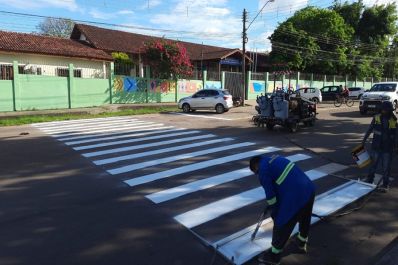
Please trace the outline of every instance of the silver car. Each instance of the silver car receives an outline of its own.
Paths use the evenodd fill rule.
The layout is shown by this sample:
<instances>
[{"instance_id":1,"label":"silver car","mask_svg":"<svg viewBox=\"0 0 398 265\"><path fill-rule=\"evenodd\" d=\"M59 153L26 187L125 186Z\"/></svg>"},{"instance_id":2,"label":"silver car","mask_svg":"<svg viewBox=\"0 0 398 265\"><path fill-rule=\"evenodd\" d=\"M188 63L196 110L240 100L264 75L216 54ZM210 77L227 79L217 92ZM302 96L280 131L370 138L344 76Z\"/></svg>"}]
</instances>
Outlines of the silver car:
<instances>
[{"instance_id":1,"label":"silver car","mask_svg":"<svg viewBox=\"0 0 398 265\"><path fill-rule=\"evenodd\" d=\"M201 110L215 110L219 115L227 111L233 107L233 103L232 96L227 90L213 89L204 89L197 92L191 96L180 99L178 103L178 107L183 110L184 113L188 113L192 111Z\"/></svg>"}]
</instances>

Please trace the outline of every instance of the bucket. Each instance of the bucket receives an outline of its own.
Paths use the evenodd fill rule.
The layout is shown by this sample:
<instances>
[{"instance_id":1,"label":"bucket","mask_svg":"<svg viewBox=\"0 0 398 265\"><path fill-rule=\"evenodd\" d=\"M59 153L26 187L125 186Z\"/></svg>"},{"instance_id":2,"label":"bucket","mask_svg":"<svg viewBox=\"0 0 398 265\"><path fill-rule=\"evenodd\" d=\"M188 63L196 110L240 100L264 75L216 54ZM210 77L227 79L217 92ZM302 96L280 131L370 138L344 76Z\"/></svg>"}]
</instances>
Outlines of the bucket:
<instances>
[{"instance_id":1,"label":"bucket","mask_svg":"<svg viewBox=\"0 0 398 265\"><path fill-rule=\"evenodd\" d=\"M370 156L363 145L359 145L352 150L352 154L353 158L357 164L359 168L363 168L369 165L372 161Z\"/></svg>"}]
</instances>

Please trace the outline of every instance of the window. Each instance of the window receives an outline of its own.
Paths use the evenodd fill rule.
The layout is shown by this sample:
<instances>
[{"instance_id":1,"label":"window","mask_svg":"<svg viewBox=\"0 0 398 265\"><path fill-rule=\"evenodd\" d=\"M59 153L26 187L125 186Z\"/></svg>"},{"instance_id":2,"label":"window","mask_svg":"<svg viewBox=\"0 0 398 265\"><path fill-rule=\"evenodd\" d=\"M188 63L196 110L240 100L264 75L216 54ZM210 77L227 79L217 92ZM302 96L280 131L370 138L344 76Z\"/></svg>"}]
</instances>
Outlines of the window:
<instances>
[{"instance_id":1,"label":"window","mask_svg":"<svg viewBox=\"0 0 398 265\"><path fill-rule=\"evenodd\" d=\"M224 90L221 92L225 95L231 95L229 91L228 90Z\"/></svg>"},{"instance_id":2,"label":"window","mask_svg":"<svg viewBox=\"0 0 398 265\"><path fill-rule=\"evenodd\" d=\"M4 64L0 64L0 80L12 80L13 78L13 66L11 65Z\"/></svg>"},{"instance_id":3,"label":"window","mask_svg":"<svg viewBox=\"0 0 398 265\"><path fill-rule=\"evenodd\" d=\"M320 90L325 93L330 91L330 87L324 87Z\"/></svg>"},{"instance_id":4,"label":"window","mask_svg":"<svg viewBox=\"0 0 398 265\"><path fill-rule=\"evenodd\" d=\"M330 87L330 92L338 92L339 91L339 87Z\"/></svg>"},{"instance_id":5,"label":"window","mask_svg":"<svg viewBox=\"0 0 398 265\"><path fill-rule=\"evenodd\" d=\"M42 71L41 67L37 67L36 65L20 65L19 64L18 69L19 74L25 74L38 75L42 75Z\"/></svg>"},{"instance_id":6,"label":"window","mask_svg":"<svg viewBox=\"0 0 398 265\"><path fill-rule=\"evenodd\" d=\"M69 69L67 68L57 68L56 71L56 75L62 77L69 77ZM79 78L83 77L82 76L82 70L80 69L74 69L74 77Z\"/></svg>"},{"instance_id":7,"label":"window","mask_svg":"<svg viewBox=\"0 0 398 265\"><path fill-rule=\"evenodd\" d=\"M215 90L208 90L207 95L207 96L212 97L219 96L219 92Z\"/></svg>"},{"instance_id":8,"label":"window","mask_svg":"<svg viewBox=\"0 0 398 265\"><path fill-rule=\"evenodd\" d=\"M206 91L204 90L202 90L198 92L194 95L197 97L206 97L207 95Z\"/></svg>"},{"instance_id":9,"label":"window","mask_svg":"<svg viewBox=\"0 0 398 265\"><path fill-rule=\"evenodd\" d=\"M377 84L373 86L370 91L373 92L395 92L397 85L398 84Z\"/></svg>"}]
</instances>

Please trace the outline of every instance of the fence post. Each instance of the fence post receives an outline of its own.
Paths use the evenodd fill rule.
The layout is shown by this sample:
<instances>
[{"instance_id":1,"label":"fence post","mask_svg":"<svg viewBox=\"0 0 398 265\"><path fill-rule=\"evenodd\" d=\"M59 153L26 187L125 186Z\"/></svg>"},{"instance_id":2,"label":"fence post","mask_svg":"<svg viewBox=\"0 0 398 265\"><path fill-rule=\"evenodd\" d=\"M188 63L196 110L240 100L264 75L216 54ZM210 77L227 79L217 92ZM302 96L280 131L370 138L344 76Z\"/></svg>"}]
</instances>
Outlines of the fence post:
<instances>
[{"instance_id":1,"label":"fence post","mask_svg":"<svg viewBox=\"0 0 398 265\"><path fill-rule=\"evenodd\" d=\"M355 87L357 87L357 76L355 76Z\"/></svg>"},{"instance_id":2,"label":"fence post","mask_svg":"<svg viewBox=\"0 0 398 265\"><path fill-rule=\"evenodd\" d=\"M113 97L112 92L113 94L114 80L114 62L112 62L110 63L109 76L109 103L112 104L113 104Z\"/></svg>"},{"instance_id":3,"label":"fence post","mask_svg":"<svg viewBox=\"0 0 398 265\"><path fill-rule=\"evenodd\" d=\"M336 78L335 77L337 76L333 75L333 85L335 85L335 83L336 81L335 82Z\"/></svg>"},{"instance_id":4,"label":"fence post","mask_svg":"<svg viewBox=\"0 0 398 265\"><path fill-rule=\"evenodd\" d=\"M179 102L178 101L178 79L173 80L175 81L175 103Z\"/></svg>"},{"instance_id":5,"label":"fence post","mask_svg":"<svg viewBox=\"0 0 398 265\"><path fill-rule=\"evenodd\" d=\"M345 75L345 87L347 87L348 81L348 75Z\"/></svg>"},{"instance_id":6,"label":"fence post","mask_svg":"<svg viewBox=\"0 0 398 265\"><path fill-rule=\"evenodd\" d=\"M296 77L296 87L294 91L296 91L299 86L300 74L300 73L298 70Z\"/></svg>"},{"instance_id":7,"label":"fence post","mask_svg":"<svg viewBox=\"0 0 398 265\"><path fill-rule=\"evenodd\" d=\"M71 109L72 107L72 94L74 86L74 66L73 64L69 64L68 79L68 108Z\"/></svg>"},{"instance_id":8,"label":"fence post","mask_svg":"<svg viewBox=\"0 0 398 265\"><path fill-rule=\"evenodd\" d=\"M327 77L328 76L324 75L323 86L324 88L326 85Z\"/></svg>"},{"instance_id":9,"label":"fence post","mask_svg":"<svg viewBox=\"0 0 398 265\"><path fill-rule=\"evenodd\" d=\"M268 87L269 77L269 72L266 72L265 75L265 89L264 93L265 95L268 91Z\"/></svg>"},{"instance_id":10,"label":"fence post","mask_svg":"<svg viewBox=\"0 0 398 265\"><path fill-rule=\"evenodd\" d=\"M205 87L207 80L207 70L204 70L203 73L203 79L202 77L203 81L202 79L203 83L203 89L205 89Z\"/></svg>"},{"instance_id":11,"label":"fence post","mask_svg":"<svg viewBox=\"0 0 398 265\"><path fill-rule=\"evenodd\" d=\"M374 78L372 76L371 81L371 88L373 86Z\"/></svg>"},{"instance_id":12,"label":"fence post","mask_svg":"<svg viewBox=\"0 0 398 265\"><path fill-rule=\"evenodd\" d=\"M226 75L225 71L222 71L221 78L221 87L222 89L226 89L225 86L225 73Z\"/></svg>"},{"instance_id":13,"label":"fence post","mask_svg":"<svg viewBox=\"0 0 398 265\"><path fill-rule=\"evenodd\" d=\"M311 73L311 77L309 78L311 78L310 83L310 87L313 87L313 83L314 79L313 81L314 77L314 75L315 74Z\"/></svg>"},{"instance_id":14,"label":"fence post","mask_svg":"<svg viewBox=\"0 0 398 265\"><path fill-rule=\"evenodd\" d=\"M285 76L283 73L282 78L282 90L284 90L284 82Z\"/></svg>"},{"instance_id":15,"label":"fence post","mask_svg":"<svg viewBox=\"0 0 398 265\"><path fill-rule=\"evenodd\" d=\"M145 98L145 103L149 103L149 92L151 88L151 80L152 82L150 75L150 66L147 66L145 69L145 78L147 86L146 85ZM161 90L160 92L160 103L161 101Z\"/></svg>"},{"instance_id":16,"label":"fence post","mask_svg":"<svg viewBox=\"0 0 398 265\"><path fill-rule=\"evenodd\" d=\"M19 76L18 61L13 61L13 78L12 87L13 105L13 110L15 111L17 110L17 106L16 95L18 91L18 95L20 94L19 85Z\"/></svg>"},{"instance_id":17,"label":"fence post","mask_svg":"<svg viewBox=\"0 0 398 265\"><path fill-rule=\"evenodd\" d=\"M248 71L247 74L247 91L245 91L245 100L248 100L249 98L249 92L251 79L252 71Z\"/></svg>"}]
</instances>

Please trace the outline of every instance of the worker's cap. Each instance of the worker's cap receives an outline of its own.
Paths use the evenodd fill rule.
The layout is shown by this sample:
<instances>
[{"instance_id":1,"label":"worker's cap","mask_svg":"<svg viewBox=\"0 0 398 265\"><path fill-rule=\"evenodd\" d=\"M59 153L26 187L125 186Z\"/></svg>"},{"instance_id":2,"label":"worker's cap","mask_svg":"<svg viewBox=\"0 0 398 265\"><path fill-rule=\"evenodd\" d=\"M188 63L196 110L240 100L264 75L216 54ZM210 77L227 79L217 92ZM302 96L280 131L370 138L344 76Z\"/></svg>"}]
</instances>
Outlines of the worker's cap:
<instances>
[{"instance_id":1,"label":"worker's cap","mask_svg":"<svg viewBox=\"0 0 398 265\"><path fill-rule=\"evenodd\" d=\"M381 106L381 110L388 111L393 111L393 107L392 103L388 101L384 101Z\"/></svg>"}]
</instances>

